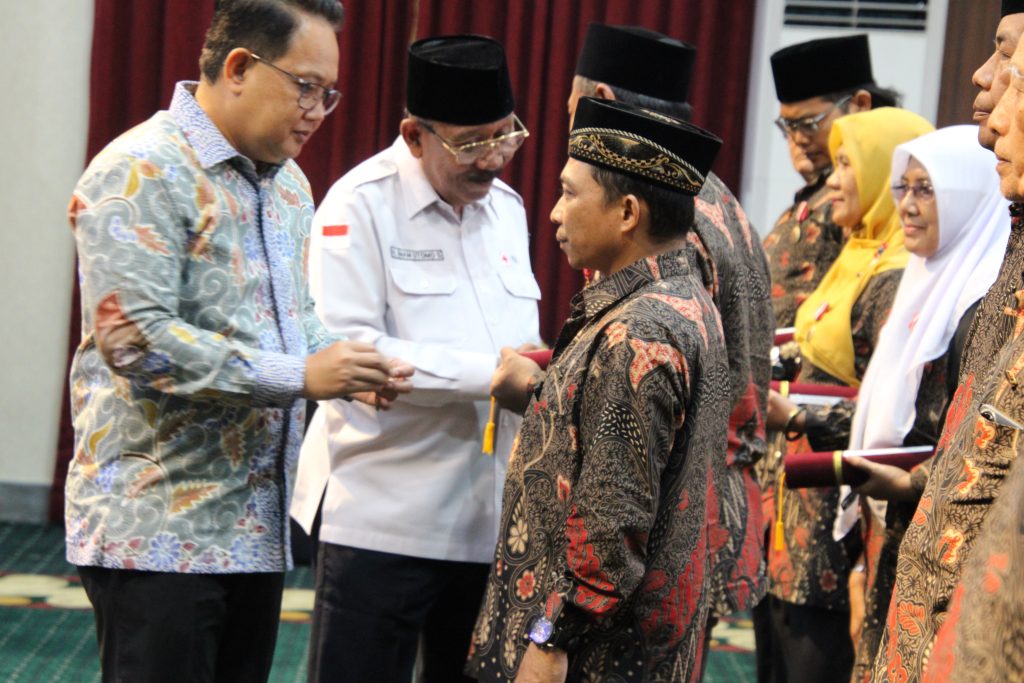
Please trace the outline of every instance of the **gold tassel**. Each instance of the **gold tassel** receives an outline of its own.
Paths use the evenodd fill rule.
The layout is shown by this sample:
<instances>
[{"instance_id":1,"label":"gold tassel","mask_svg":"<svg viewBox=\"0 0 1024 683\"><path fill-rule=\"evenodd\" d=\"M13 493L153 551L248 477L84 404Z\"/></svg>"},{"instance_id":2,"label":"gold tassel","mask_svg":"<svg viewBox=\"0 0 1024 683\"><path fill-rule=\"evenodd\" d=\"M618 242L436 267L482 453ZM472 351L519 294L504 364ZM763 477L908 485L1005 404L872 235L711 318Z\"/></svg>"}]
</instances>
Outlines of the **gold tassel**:
<instances>
[{"instance_id":1,"label":"gold tassel","mask_svg":"<svg viewBox=\"0 0 1024 683\"><path fill-rule=\"evenodd\" d=\"M496 398L491 397L490 404L490 409L489 420L485 428L483 439L482 453L493 456L494 451L495 431Z\"/></svg>"},{"instance_id":2,"label":"gold tassel","mask_svg":"<svg viewBox=\"0 0 1024 683\"><path fill-rule=\"evenodd\" d=\"M774 551L781 551L785 549L783 515L783 489L785 481L785 472L782 472L779 477L777 491L777 516L775 524Z\"/></svg>"}]
</instances>

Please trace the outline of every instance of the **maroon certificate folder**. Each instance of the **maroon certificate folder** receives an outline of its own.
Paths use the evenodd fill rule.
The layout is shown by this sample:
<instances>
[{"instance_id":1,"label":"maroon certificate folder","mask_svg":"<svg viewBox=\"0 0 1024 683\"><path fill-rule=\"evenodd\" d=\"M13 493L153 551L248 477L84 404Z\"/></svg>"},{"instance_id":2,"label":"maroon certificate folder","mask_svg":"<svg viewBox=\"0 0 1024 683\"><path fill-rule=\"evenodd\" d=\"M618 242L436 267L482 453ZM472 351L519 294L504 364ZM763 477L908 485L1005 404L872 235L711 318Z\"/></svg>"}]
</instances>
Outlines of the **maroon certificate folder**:
<instances>
[{"instance_id":1,"label":"maroon certificate folder","mask_svg":"<svg viewBox=\"0 0 1024 683\"><path fill-rule=\"evenodd\" d=\"M846 462L846 458L853 456L860 457L884 464L893 465L908 471L934 454L933 446L919 446L917 447L797 453L785 457L785 485L790 488L831 487L845 484L853 487L865 482L868 477L866 472Z\"/></svg>"}]
</instances>

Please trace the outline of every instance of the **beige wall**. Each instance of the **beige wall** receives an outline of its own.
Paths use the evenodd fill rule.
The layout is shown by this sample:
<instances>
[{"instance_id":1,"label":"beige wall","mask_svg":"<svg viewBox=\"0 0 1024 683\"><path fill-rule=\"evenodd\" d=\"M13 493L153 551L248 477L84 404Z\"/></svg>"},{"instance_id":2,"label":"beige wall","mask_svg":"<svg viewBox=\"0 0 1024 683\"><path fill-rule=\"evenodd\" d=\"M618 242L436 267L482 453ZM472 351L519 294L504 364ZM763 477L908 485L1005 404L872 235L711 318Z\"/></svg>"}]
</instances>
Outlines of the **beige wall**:
<instances>
[{"instance_id":1,"label":"beige wall","mask_svg":"<svg viewBox=\"0 0 1024 683\"><path fill-rule=\"evenodd\" d=\"M64 381L74 246L66 218L66 208L72 188L83 167L87 132L89 68L93 14L93 0L1 0L0 61L4 93L0 116L3 151L0 164L0 214L5 224L0 229L0 497L0 519L43 519L39 500L51 482Z\"/></svg>"}]
</instances>

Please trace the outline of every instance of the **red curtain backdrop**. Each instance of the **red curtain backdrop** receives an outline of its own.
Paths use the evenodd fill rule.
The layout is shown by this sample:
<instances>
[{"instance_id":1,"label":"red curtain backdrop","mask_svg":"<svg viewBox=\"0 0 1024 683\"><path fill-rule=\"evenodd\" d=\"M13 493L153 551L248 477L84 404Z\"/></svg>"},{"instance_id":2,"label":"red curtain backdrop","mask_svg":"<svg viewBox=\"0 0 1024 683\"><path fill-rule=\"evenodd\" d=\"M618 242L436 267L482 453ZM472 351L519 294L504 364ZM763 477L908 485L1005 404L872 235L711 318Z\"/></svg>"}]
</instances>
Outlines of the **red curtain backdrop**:
<instances>
[{"instance_id":1,"label":"red curtain backdrop","mask_svg":"<svg viewBox=\"0 0 1024 683\"><path fill-rule=\"evenodd\" d=\"M492 36L506 45L519 116L532 133L503 176L524 198L531 231L533 268L542 290L541 321L543 338L553 340L568 311L569 301L581 284L579 274L569 269L554 240L548 213L558 197L558 174L566 159L567 125L566 104L578 52L589 22L640 25L694 44L699 51L690 95L695 122L722 137L725 142L714 169L731 188L739 185L755 0L708 2L704 0L671 0L644 2L625 0L344 0L346 19L340 36L341 58L338 87L345 97L297 160L310 179L317 202L338 177L394 140L404 105L404 77L407 45L416 38L453 33L474 33ZM175 81L197 78L199 52L216 0L96 0L91 76L89 159L115 136L168 105ZM63 480L74 445L66 396L49 514L54 522L63 519ZM69 362L81 335L77 284L72 313Z\"/></svg>"}]
</instances>

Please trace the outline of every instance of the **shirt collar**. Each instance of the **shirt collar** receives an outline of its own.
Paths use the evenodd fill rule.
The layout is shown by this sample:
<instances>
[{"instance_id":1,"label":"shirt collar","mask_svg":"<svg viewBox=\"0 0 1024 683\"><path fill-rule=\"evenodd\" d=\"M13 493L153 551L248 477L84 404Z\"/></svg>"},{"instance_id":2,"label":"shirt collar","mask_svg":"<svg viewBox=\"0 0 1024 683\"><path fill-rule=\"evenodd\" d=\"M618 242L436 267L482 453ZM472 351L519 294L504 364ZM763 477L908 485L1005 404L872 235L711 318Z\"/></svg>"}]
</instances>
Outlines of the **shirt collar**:
<instances>
[{"instance_id":1,"label":"shirt collar","mask_svg":"<svg viewBox=\"0 0 1024 683\"><path fill-rule=\"evenodd\" d=\"M265 164L258 166L235 149L198 103L195 97L195 92L198 85L197 81L181 81L176 83L169 111L195 152L202 168L207 169L224 162L232 162L241 172L254 176L273 176L282 166Z\"/></svg>"},{"instance_id":2,"label":"shirt collar","mask_svg":"<svg viewBox=\"0 0 1024 683\"><path fill-rule=\"evenodd\" d=\"M686 248L643 258L586 288L576 295L573 302L573 310L581 306L586 318L594 318L612 305L650 284L674 276L684 275L690 271L689 257Z\"/></svg>"},{"instance_id":3,"label":"shirt collar","mask_svg":"<svg viewBox=\"0 0 1024 683\"><path fill-rule=\"evenodd\" d=\"M411 219L418 214L436 203L450 207L440 196L430 183L423 169L421 160L414 157L403 139L400 135L392 145L393 154L403 190L403 197L407 218ZM465 206L464 211L478 210L490 205L491 191L482 199Z\"/></svg>"}]
</instances>

